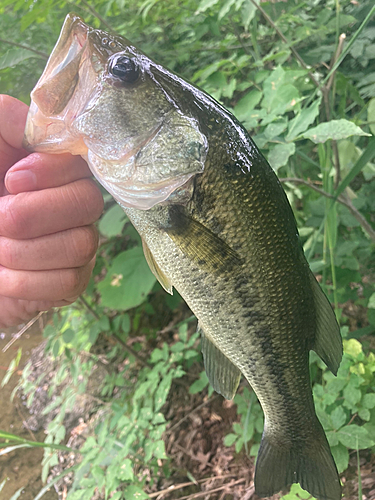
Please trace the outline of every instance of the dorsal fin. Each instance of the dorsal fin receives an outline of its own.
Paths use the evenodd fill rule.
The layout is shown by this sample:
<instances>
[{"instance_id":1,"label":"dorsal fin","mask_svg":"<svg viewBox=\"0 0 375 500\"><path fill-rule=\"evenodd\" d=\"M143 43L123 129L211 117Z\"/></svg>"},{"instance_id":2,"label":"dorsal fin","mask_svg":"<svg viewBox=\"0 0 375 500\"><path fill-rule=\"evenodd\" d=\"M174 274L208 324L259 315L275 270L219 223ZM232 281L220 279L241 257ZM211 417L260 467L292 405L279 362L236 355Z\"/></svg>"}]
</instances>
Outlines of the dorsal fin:
<instances>
[{"instance_id":1,"label":"dorsal fin","mask_svg":"<svg viewBox=\"0 0 375 500\"><path fill-rule=\"evenodd\" d=\"M201 327L199 327L201 335L201 347L203 355L205 368L208 378L215 391L219 393L226 399L233 399L236 393L240 380L241 372L220 350L205 334Z\"/></svg>"},{"instance_id":2,"label":"dorsal fin","mask_svg":"<svg viewBox=\"0 0 375 500\"><path fill-rule=\"evenodd\" d=\"M313 292L316 312L316 320L317 324L316 331L315 342L312 348L321 358L333 374L336 375L342 358L343 350L340 329L333 310L329 302L312 273L310 273L310 279Z\"/></svg>"},{"instance_id":3,"label":"dorsal fin","mask_svg":"<svg viewBox=\"0 0 375 500\"><path fill-rule=\"evenodd\" d=\"M142 239L142 244L145 257L150 269L155 276L158 280L162 287L169 293L173 296L173 287L171 282L165 274L160 268L154 258L146 242Z\"/></svg>"}]
</instances>

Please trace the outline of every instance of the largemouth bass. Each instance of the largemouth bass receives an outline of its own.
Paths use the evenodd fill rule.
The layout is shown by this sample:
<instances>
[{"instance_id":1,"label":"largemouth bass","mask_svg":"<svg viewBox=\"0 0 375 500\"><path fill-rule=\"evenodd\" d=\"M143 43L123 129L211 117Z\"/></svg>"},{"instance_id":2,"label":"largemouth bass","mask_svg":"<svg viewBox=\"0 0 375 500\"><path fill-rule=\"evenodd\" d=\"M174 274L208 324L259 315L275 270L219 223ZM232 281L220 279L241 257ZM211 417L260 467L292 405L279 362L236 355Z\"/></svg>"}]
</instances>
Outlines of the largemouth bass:
<instances>
[{"instance_id":1,"label":"largemouth bass","mask_svg":"<svg viewBox=\"0 0 375 500\"><path fill-rule=\"evenodd\" d=\"M25 147L30 151L53 153L67 152L84 156L97 179L114 197L123 208L142 238L146 260L162 285L169 293L175 287L198 318L204 362L208 377L215 390L228 399L234 398L242 373L254 390L265 413L265 426L256 465L255 488L258 496L269 496L296 482L320 500L337 500L341 498L340 480L325 434L315 412L309 375L309 350L314 350L336 375L342 355L342 344L338 326L332 308L308 266L301 247L294 217L286 196L274 172L238 121L211 97L150 59L126 39L88 26L76 14L69 14L42 76L31 94L32 100L25 132Z\"/></svg>"}]
</instances>

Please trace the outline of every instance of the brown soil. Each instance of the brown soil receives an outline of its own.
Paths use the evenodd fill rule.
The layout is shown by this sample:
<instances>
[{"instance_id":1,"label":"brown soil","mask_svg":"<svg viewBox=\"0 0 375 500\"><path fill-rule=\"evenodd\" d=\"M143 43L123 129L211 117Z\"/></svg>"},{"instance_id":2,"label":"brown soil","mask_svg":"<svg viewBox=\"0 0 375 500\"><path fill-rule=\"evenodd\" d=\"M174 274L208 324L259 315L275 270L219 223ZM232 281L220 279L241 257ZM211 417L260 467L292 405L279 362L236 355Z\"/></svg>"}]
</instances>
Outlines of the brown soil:
<instances>
[{"instance_id":1,"label":"brown soil","mask_svg":"<svg viewBox=\"0 0 375 500\"><path fill-rule=\"evenodd\" d=\"M40 325L35 324L17 341L4 353L3 349L11 339L16 329L6 329L0 330L0 383L4 376L11 360L15 357L18 349L22 347L22 359L17 371L6 385L0 389L0 426L1 430L12 433L29 440L44 441L45 435L43 430L35 434L25 428L23 423L29 416L28 411L17 396L11 403L11 394L17 383L24 367L31 353L31 350L41 343L43 339L40 330ZM41 463L43 455L43 450L34 448L21 448L0 457L0 485L3 480L8 479L0 495L1 500L9 500L16 491L23 486L21 500L32 500L44 486L41 480ZM43 496L43 500L57 500L57 494L51 490Z\"/></svg>"}]
</instances>

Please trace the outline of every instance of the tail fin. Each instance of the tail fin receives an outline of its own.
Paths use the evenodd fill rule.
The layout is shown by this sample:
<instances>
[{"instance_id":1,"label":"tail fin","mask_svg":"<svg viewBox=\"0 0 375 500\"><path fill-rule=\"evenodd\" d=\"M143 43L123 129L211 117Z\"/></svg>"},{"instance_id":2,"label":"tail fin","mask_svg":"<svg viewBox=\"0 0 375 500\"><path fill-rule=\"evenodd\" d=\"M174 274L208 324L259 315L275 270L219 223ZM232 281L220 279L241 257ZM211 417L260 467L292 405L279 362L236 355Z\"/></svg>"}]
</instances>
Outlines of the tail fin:
<instances>
[{"instance_id":1,"label":"tail fin","mask_svg":"<svg viewBox=\"0 0 375 500\"><path fill-rule=\"evenodd\" d=\"M341 486L337 470L322 428L321 432L310 441L304 441L287 447L273 438L269 439L266 430L263 435L256 464L255 477L255 492L260 497L266 497L271 496L294 483L300 483L301 487L320 500L341 500Z\"/></svg>"}]
</instances>

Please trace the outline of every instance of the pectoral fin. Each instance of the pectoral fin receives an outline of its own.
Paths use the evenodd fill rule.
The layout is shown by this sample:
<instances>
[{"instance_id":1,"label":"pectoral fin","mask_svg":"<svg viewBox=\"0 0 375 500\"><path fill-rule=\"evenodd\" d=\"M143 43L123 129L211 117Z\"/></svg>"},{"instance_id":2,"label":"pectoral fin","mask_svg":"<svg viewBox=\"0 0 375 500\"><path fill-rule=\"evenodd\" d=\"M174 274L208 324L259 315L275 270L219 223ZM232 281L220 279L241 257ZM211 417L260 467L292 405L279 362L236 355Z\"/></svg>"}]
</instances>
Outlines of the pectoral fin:
<instances>
[{"instance_id":1,"label":"pectoral fin","mask_svg":"<svg viewBox=\"0 0 375 500\"><path fill-rule=\"evenodd\" d=\"M227 399L233 399L236 393L240 381L241 373L239 369L226 357L204 333L200 327L201 337L201 347L203 355L206 372L209 380L215 391L219 393Z\"/></svg>"},{"instance_id":2,"label":"pectoral fin","mask_svg":"<svg viewBox=\"0 0 375 500\"><path fill-rule=\"evenodd\" d=\"M186 255L193 261L197 263L200 267L209 271L213 272L225 269L229 272L234 266L239 266L242 262L238 254L223 240L199 222L184 214L182 210L178 206L170 208L171 227L165 230L171 238L182 251Z\"/></svg>"},{"instance_id":3,"label":"pectoral fin","mask_svg":"<svg viewBox=\"0 0 375 500\"><path fill-rule=\"evenodd\" d=\"M314 296L315 307L317 316L317 325L315 341L313 348L316 353L320 356L332 373L336 375L342 358L343 351L341 334L334 312L327 298L320 287L313 274L311 272L310 279Z\"/></svg>"},{"instance_id":4,"label":"pectoral fin","mask_svg":"<svg viewBox=\"0 0 375 500\"><path fill-rule=\"evenodd\" d=\"M162 287L169 293L173 296L173 287L171 282L165 274L160 268L154 258L146 242L142 239L142 244L145 257L150 269L155 276L158 280Z\"/></svg>"}]
</instances>

